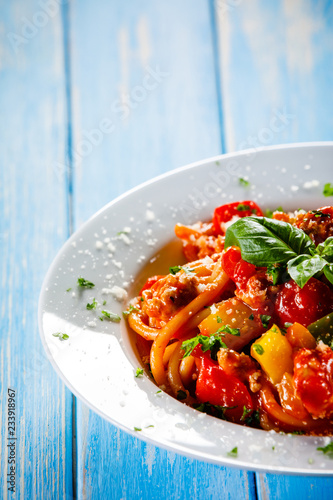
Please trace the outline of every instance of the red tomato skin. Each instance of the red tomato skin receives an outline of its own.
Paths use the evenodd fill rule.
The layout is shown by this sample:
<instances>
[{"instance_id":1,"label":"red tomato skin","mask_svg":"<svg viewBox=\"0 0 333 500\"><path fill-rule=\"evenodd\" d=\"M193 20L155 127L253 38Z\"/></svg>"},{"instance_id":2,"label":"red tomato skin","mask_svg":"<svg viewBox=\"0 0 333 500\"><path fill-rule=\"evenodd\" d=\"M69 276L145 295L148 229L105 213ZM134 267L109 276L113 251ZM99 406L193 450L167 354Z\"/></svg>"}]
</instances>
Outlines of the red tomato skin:
<instances>
[{"instance_id":1,"label":"red tomato skin","mask_svg":"<svg viewBox=\"0 0 333 500\"><path fill-rule=\"evenodd\" d=\"M227 249L222 255L222 266L224 270L233 281L239 286L245 285L248 280L252 276L256 273L256 269L254 265L249 263L245 261L241 258L241 252L239 247L233 246Z\"/></svg>"},{"instance_id":2,"label":"red tomato skin","mask_svg":"<svg viewBox=\"0 0 333 500\"><path fill-rule=\"evenodd\" d=\"M220 366L214 363L208 357L204 356L201 360L201 364L196 386L196 395L199 401L203 403L209 402L211 404L229 408L235 406L235 408L226 411L225 415L228 420L239 423L242 423L241 419L244 411L244 406L249 410L253 410L253 403L250 395L244 383L232 375L227 375Z\"/></svg>"},{"instance_id":3,"label":"red tomato skin","mask_svg":"<svg viewBox=\"0 0 333 500\"><path fill-rule=\"evenodd\" d=\"M333 307L333 291L324 283L312 277L302 289L292 280L282 285L276 297L276 305L275 309L277 320L282 328L286 322L291 323L297 322L306 327L332 311Z\"/></svg>"},{"instance_id":4,"label":"red tomato skin","mask_svg":"<svg viewBox=\"0 0 333 500\"><path fill-rule=\"evenodd\" d=\"M333 414L333 352L328 346L321 350L317 349L312 350L304 348L297 352L294 359L294 384L297 392L304 406L311 415L320 418L331 418Z\"/></svg>"},{"instance_id":5,"label":"red tomato skin","mask_svg":"<svg viewBox=\"0 0 333 500\"><path fill-rule=\"evenodd\" d=\"M213 217L213 223L215 230L217 234L223 234L224 232L222 231L221 224L230 221L235 215L240 218L250 216L263 216L263 213L260 208L255 202L246 200L248 201L235 202L223 205L215 209ZM247 210L236 210L241 205L245 205L250 208Z\"/></svg>"}]
</instances>

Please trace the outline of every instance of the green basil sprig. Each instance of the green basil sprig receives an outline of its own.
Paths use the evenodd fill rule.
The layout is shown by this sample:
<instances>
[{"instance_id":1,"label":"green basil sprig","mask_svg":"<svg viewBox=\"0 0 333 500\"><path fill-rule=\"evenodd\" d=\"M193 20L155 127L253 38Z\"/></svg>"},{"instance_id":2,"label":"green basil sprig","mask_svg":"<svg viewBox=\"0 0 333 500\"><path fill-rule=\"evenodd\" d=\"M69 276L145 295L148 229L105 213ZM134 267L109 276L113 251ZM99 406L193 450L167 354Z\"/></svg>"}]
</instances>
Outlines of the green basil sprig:
<instances>
[{"instance_id":1,"label":"green basil sprig","mask_svg":"<svg viewBox=\"0 0 333 500\"><path fill-rule=\"evenodd\" d=\"M274 264L280 264L287 265L287 269L292 279L302 288L310 278L323 271L329 281L333 284L333 237L328 238L325 242L316 247L309 236L300 229L286 222L262 217L246 217L238 220L227 229L225 240L225 248L234 245L239 246L244 260L257 266L270 267Z\"/></svg>"}]
</instances>

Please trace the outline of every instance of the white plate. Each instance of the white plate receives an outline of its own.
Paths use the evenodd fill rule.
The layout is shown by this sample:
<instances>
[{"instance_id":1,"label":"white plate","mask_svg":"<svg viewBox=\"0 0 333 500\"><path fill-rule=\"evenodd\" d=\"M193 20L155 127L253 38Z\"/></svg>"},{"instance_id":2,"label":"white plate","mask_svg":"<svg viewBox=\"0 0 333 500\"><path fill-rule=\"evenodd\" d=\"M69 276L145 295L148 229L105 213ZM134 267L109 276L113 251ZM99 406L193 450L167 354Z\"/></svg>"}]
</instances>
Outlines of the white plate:
<instances>
[{"instance_id":1,"label":"white plate","mask_svg":"<svg viewBox=\"0 0 333 500\"><path fill-rule=\"evenodd\" d=\"M157 394L158 389L147 375L136 379L135 371L140 364L123 318L119 324L99 320L100 310L105 309L121 315L126 306L105 292L114 286L127 287L130 296L142 281L142 269L159 250L174 238L175 222L190 223L211 218L214 207L230 201L253 199L264 208L282 206L286 209L315 208L331 203L333 199L325 199L321 194L324 183L333 181L332 174L333 143L313 143L264 148L221 156L180 168L136 188L107 205L81 227L65 244L54 261L44 281L39 304L39 326L44 347L56 371L73 393L92 409L114 424L137 437L182 454L214 463L256 470L288 473L328 475L333 472L333 461L315 449L328 443L329 439L280 434L253 429L222 421L189 408L166 394ZM152 266L167 268L180 262L160 255ZM76 285L79 275L95 283L94 289L80 291ZM95 297L100 304L107 300L106 306L98 306L98 311L88 311L85 305ZM55 331L69 334L69 340L62 341L52 335ZM241 187L238 177L247 177L251 184L249 188ZM238 446L238 458L228 457L228 451ZM116 233L130 227L131 232L125 236ZM132 283L141 271L141 278ZM155 272L147 267L145 272ZM134 426L143 430L135 432ZM108 249L108 237L112 250Z\"/></svg>"}]
</instances>

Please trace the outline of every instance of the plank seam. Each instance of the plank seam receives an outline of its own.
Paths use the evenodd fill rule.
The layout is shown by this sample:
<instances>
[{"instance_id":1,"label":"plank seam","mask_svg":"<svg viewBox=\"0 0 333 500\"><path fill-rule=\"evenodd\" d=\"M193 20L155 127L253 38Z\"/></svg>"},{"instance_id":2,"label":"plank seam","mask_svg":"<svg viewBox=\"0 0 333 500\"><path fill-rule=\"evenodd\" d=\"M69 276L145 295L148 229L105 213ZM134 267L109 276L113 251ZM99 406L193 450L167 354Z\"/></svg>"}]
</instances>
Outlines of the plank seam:
<instances>
[{"instance_id":1,"label":"plank seam","mask_svg":"<svg viewBox=\"0 0 333 500\"><path fill-rule=\"evenodd\" d=\"M72 94L71 90L72 86L71 69L71 52L70 29L70 2L64 2L62 6L63 44L64 70L65 75L66 123L66 159L65 163L66 167L65 172L66 205L68 237L73 233L74 224L73 209L73 154L72 111ZM73 498L77 499L77 430L76 407L76 398L72 394L72 405L71 403L72 416L71 420L72 426L72 486Z\"/></svg>"},{"instance_id":2,"label":"plank seam","mask_svg":"<svg viewBox=\"0 0 333 500\"><path fill-rule=\"evenodd\" d=\"M221 151L222 153L226 153L225 128L223 112L222 93L222 83L220 62L219 53L218 31L217 24L216 15L215 0L209 0L210 19L212 38L213 54L213 58L215 78L216 93L217 99L218 113L218 117L220 129Z\"/></svg>"}]
</instances>

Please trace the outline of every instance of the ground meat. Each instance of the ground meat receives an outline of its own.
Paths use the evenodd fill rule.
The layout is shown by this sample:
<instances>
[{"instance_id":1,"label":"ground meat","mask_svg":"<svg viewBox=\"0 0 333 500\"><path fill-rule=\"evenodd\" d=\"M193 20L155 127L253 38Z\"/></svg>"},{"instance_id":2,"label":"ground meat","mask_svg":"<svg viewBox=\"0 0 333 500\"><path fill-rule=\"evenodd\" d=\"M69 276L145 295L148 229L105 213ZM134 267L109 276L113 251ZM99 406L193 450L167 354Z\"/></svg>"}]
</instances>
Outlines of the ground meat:
<instances>
[{"instance_id":1,"label":"ground meat","mask_svg":"<svg viewBox=\"0 0 333 500\"><path fill-rule=\"evenodd\" d=\"M281 220L289 223L297 227L310 236L310 237L316 245L325 241L328 237L333 236L333 207L327 206L306 213L304 212L297 212L294 214L288 214L281 212L274 212L273 219Z\"/></svg>"},{"instance_id":2,"label":"ground meat","mask_svg":"<svg viewBox=\"0 0 333 500\"><path fill-rule=\"evenodd\" d=\"M223 249L224 245L224 237L221 235L216 235L216 233L212 223L205 223L199 222L192 226L184 226L178 223L175 228L176 236L183 240L183 248L184 254L188 261L192 261L203 258L206 256L211 256L216 253L220 253Z\"/></svg>"},{"instance_id":3,"label":"ground meat","mask_svg":"<svg viewBox=\"0 0 333 500\"><path fill-rule=\"evenodd\" d=\"M217 355L219 365L220 365L227 374L231 375L248 384L252 392L256 392L261 389L261 385L259 381L261 375L261 371L255 361L247 355L243 353L239 353L233 350L224 348L219 351Z\"/></svg>"},{"instance_id":4,"label":"ground meat","mask_svg":"<svg viewBox=\"0 0 333 500\"><path fill-rule=\"evenodd\" d=\"M194 299L198 294L198 278L192 275L188 275L184 272L181 272L176 275L168 275L159 279L152 287L143 291L142 294L143 301L141 305L142 312L148 316L149 326L158 328L164 326L174 315L178 310L186 305Z\"/></svg>"}]
</instances>

